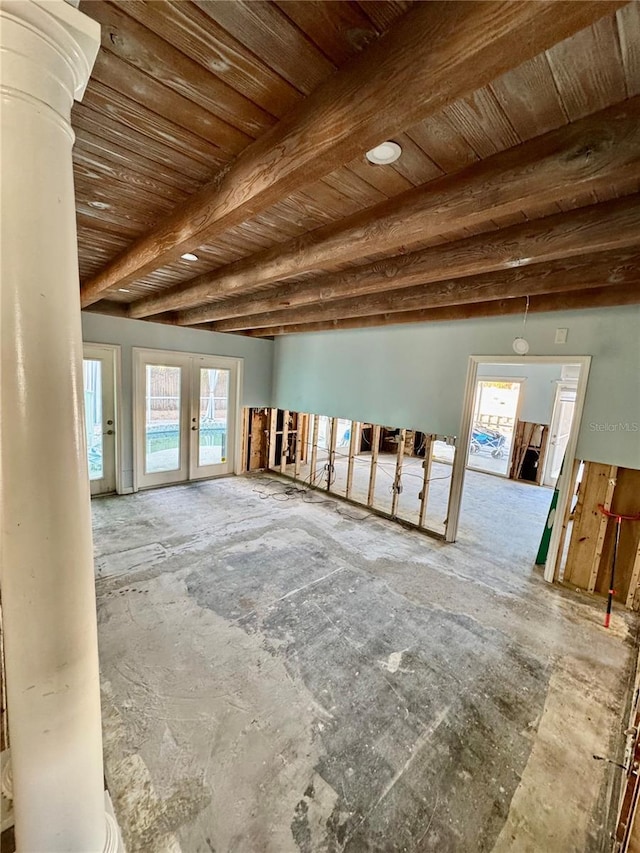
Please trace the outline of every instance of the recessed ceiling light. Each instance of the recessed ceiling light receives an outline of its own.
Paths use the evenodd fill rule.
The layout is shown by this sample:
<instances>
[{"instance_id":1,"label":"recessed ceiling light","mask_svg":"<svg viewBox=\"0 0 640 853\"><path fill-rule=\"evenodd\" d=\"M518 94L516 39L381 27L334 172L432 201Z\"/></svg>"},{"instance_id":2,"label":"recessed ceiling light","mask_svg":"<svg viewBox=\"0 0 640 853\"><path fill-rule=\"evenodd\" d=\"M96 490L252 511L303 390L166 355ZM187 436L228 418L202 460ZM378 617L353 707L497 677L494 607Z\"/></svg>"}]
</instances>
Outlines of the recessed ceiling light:
<instances>
[{"instance_id":1,"label":"recessed ceiling light","mask_svg":"<svg viewBox=\"0 0 640 853\"><path fill-rule=\"evenodd\" d=\"M100 210L104 210L109 209L110 205L107 203L99 201L90 201L89 204L90 207Z\"/></svg>"},{"instance_id":2,"label":"recessed ceiling light","mask_svg":"<svg viewBox=\"0 0 640 853\"><path fill-rule=\"evenodd\" d=\"M119 292L128 293L132 292L129 289L123 288L118 288Z\"/></svg>"},{"instance_id":3,"label":"recessed ceiling light","mask_svg":"<svg viewBox=\"0 0 640 853\"><path fill-rule=\"evenodd\" d=\"M181 255L181 258L185 260L192 261L197 261L199 257L195 254L190 252L188 252Z\"/></svg>"},{"instance_id":4,"label":"recessed ceiling light","mask_svg":"<svg viewBox=\"0 0 640 853\"><path fill-rule=\"evenodd\" d=\"M366 152L365 157L372 163L378 165L390 164L396 161L400 156L402 152L401 146L392 141L386 141Z\"/></svg>"}]
</instances>

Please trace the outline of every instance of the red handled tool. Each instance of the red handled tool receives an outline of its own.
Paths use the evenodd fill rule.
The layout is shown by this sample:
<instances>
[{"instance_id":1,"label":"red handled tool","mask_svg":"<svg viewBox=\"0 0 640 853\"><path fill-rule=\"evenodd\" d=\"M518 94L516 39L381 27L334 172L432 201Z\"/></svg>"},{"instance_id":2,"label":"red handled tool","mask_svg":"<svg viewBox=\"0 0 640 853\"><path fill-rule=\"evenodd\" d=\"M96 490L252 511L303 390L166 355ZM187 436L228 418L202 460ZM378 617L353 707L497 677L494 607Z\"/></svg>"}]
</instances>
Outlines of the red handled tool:
<instances>
[{"instance_id":1,"label":"red handled tool","mask_svg":"<svg viewBox=\"0 0 640 853\"><path fill-rule=\"evenodd\" d=\"M606 509L603 505L599 504L598 508L605 516L616 519L616 530L615 535L609 588L607 606L604 624L604 628L609 628L612 608L612 601L614 593L614 583L617 553L619 544L621 525L622 521L640 521L640 514L632 515L627 515L616 513Z\"/></svg>"}]
</instances>

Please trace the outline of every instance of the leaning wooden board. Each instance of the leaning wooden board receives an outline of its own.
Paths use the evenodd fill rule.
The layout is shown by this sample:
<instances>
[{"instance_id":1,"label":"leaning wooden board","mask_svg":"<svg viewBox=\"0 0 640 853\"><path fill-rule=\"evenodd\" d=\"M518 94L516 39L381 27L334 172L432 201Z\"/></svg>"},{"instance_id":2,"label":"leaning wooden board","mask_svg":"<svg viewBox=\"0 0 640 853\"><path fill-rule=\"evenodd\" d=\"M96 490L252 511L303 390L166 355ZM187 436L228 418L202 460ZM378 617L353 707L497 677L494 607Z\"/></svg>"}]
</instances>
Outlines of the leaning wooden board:
<instances>
[{"instance_id":1,"label":"leaning wooden board","mask_svg":"<svg viewBox=\"0 0 640 853\"><path fill-rule=\"evenodd\" d=\"M597 463L586 462L579 492L579 500L576 510L564 577L565 581L580 588L587 589L589 585L593 560L596 551L598 535L600 531L602 516L598 509L598 504L605 504L611 478L616 475L613 466Z\"/></svg>"}]
</instances>

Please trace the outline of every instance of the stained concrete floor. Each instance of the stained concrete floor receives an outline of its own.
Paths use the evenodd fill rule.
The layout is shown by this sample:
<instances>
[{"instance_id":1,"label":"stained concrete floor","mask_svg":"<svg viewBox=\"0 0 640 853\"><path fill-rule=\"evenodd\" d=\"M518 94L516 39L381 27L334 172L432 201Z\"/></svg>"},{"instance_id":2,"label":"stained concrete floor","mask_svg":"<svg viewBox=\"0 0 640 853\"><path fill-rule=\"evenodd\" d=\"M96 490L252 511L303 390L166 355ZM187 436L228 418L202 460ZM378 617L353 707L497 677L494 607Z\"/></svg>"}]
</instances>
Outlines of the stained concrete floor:
<instances>
[{"instance_id":1,"label":"stained concrete floor","mask_svg":"<svg viewBox=\"0 0 640 853\"><path fill-rule=\"evenodd\" d=\"M530 568L530 541L519 533L516 513L493 514L492 540L475 541L471 532L453 547L372 516L344 504L315 503L320 494L287 495L285 480L230 478L93 501L105 744L105 771L129 853L300 853L386 851L588 853L605 849L611 787L619 770L592 755L618 756L622 738L622 714L635 656L636 616L616 610L610 631L602 629L602 601L547 585Z\"/></svg>"}]
</instances>

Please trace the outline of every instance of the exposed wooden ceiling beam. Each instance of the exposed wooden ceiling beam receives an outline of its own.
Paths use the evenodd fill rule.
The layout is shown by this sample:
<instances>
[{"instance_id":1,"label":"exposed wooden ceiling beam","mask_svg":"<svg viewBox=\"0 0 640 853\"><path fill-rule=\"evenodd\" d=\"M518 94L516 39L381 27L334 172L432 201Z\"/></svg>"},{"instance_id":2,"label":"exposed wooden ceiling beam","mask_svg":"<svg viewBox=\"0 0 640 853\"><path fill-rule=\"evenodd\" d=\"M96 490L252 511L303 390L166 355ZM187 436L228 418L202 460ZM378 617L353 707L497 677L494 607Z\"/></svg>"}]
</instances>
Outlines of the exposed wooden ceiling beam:
<instances>
[{"instance_id":1,"label":"exposed wooden ceiling beam","mask_svg":"<svg viewBox=\"0 0 640 853\"><path fill-rule=\"evenodd\" d=\"M236 225L311 181L317 180L393 134L420 121L452 101L467 94L625 4L623 0L583 2L489 0L482 3L450 2L417 3L389 32L322 85L277 124L245 149L228 169L173 212L165 221L141 238L84 285L82 292L83 306L97 300L104 290L139 277L176 259L227 228Z\"/></svg>"},{"instance_id":2,"label":"exposed wooden ceiling beam","mask_svg":"<svg viewBox=\"0 0 640 853\"><path fill-rule=\"evenodd\" d=\"M592 255L568 261L564 259L556 262L449 280L392 291L384 291L357 298L343 299L291 310L284 310L224 320L212 324L208 327L217 331L234 331L288 324L314 322L361 316L481 302L501 298L510 298L584 289L596 286L627 284L640 285L640 252L625 253L606 253L601 257Z\"/></svg>"},{"instance_id":3,"label":"exposed wooden ceiling beam","mask_svg":"<svg viewBox=\"0 0 640 853\"><path fill-rule=\"evenodd\" d=\"M482 161L459 173L419 187L347 219L241 260L166 291L146 297L131 305L131 317L139 318L169 310L177 310L206 301L211 295L232 294L330 264L353 260L371 253L372 245L379 251L396 252L448 230L485 223L494 217L513 214L532 204L547 204L565 199L579 192L593 192L622 180L640 179L640 96Z\"/></svg>"},{"instance_id":4,"label":"exposed wooden ceiling beam","mask_svg":"<svg viewBox=\"0 0 640 853\"><path fill-rule=\"evenodd\" d=\"M508 315L523 315L526 303L522 297L489 301L475 304L458 305L375 315L365 317L345 318L333 321L325 321L288 325L281 325L244 332L251 337L268 337L344 329L367 328L412 323L451 321ZM630 285L626 284L616 286L535 296L530 298L529 313L550 312L640 304L640 289L636 284Z\"/></svg>"},{"instance_id":5,"label":"exposed wooden ceiling beam","mask_svg":"<svg viewBox=\"0 0 640 853\"><path fill-rule=\"evenodd\" d=\"M385 294L412 286L457 279L501 270L526 267L565 258L579 258L586 254L640 245L640 194L631 197L556 215L408 254L385 259L306 282L285 285L245 297L227 300L178 313L177 322L181 325L199 324L208 321L218 321L217 328L241 328L233 325L247 315L299 310L306 306L380 293ZM463 292L462 281L458 288L450 284L442 285L443 292ZM537 266L527 279L535 279L541 267Z\"/></svg>"}]
</instances>

